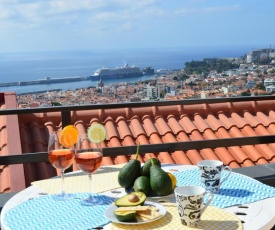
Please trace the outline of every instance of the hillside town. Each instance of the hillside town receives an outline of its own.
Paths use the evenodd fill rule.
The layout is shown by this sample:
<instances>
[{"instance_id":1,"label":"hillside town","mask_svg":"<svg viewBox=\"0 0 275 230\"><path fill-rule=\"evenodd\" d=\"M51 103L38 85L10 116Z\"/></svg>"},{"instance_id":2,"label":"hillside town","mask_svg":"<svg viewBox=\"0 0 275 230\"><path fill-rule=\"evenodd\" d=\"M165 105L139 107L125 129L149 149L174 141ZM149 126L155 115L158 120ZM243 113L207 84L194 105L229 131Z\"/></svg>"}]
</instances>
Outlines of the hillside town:
<instances>
[{"instance_id":1,"label":"hillside town","mask_svg":"<svg viewBox=\"0 0 275 230\"><path fill-rule=\"evenodd\" d=\"M17 100L19 107L23 108L43 106L75 105L117 103L157 100L182 100L196 98L196 99L246 96L267 95L272 95L275 91L275 48L262 49L254 50L243 57L237 58L206 58L201 61L193 61L185 64L185 68L178 70L171 70L164 74L155 75L151 80L132 82L122 82L118 84L105 85L103 80L98 81L97 87L87 85L87 88L64 91L57 90L31 94L17 95ZM220 64L228 64L235 67L229 69ZM201 70L202 64L205 69Z\"/></svg>"}]
</instances>

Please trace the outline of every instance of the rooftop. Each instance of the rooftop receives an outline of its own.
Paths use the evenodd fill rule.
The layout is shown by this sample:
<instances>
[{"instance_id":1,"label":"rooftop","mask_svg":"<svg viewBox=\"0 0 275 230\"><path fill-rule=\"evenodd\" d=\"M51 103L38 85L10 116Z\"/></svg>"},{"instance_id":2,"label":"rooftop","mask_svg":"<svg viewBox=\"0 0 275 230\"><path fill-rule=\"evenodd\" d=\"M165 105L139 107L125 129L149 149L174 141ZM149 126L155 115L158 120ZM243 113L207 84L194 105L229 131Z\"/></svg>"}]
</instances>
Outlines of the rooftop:
<instances>
[{"instance_id":1,"label":"rooftop","mask_svg":"<svg viewBox=\"0 0 275 230\"><path fill-rule=\"evenodd\" d=\"M246 137L254 137L268 135L275 135L275 97L263 97L258 100L256 96L243 98L200 100L182 100L165 102L143 103L127 103L119 105L115 104L95 105L91 107L75 107L71 112L63 111L70 114L70 123L76 126L80 134L85 135L88 127L95 122L99 122L105 125L107 130L107 137L104 143L105 148L132 146L136 146L138 142L142 145L166 144L179 142L190 143L197 141L227 139ZM62 128L62 116L58 107L54 108L42 108L36 112L27 112L10 115L0 115L0 155L8 155L41 152L46 152L49 133ZM182 150L173 151L167 147L157 153L152 147L152 156L157 158L163 163L190 164L196 165L198 161L205 159L218 159L235 169L266 164L275 163L275 143L256 144L237 146ZM41 162L21 165L0 166L0 192L22 190L33 181L48 178L56 175L54 168L48 163ZM0 93L0 103L1 109L16 109L17 105L15 93ZM134 155L134 151L132 155L109 155L104 157L102 164L107 165L127 163ZM145 162L149 157L149 151L139 156L140 162Z\"/></svg>"}]
</instances>

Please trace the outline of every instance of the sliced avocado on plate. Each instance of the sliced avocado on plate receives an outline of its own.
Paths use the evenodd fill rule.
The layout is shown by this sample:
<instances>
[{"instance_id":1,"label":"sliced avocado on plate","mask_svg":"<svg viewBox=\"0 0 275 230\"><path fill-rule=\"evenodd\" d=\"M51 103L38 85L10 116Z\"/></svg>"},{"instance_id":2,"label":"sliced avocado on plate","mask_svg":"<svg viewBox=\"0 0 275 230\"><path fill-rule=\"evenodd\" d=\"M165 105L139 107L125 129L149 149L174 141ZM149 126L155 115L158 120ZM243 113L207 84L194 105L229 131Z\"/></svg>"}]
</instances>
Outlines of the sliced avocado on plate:
<instances>
[{"instance_id":1,"label":"sliced avocado on plate","mask_svg":"<svg viewBox=\"0 0 275 230\"><path fill-rule=\"evenodd\" d=\"M136 217L136 213L137 213L136 211L120 212L115 211L114 214L117 219L121 222L126 222L134 220Z\"/></svg>"},{"instance_id":2,"label":"sliced avocado on plate","mask_svg":"<svg viewBox=\"0 0 275 230\"><path fill-rule=\"evenodd\" d=\"M115 201L115 205L118 207L125 207L134 206L143 205L146 199L146 195L142 192L133 192L131 193L126 195L120 198Z\"/></svg>"}]
</instances>

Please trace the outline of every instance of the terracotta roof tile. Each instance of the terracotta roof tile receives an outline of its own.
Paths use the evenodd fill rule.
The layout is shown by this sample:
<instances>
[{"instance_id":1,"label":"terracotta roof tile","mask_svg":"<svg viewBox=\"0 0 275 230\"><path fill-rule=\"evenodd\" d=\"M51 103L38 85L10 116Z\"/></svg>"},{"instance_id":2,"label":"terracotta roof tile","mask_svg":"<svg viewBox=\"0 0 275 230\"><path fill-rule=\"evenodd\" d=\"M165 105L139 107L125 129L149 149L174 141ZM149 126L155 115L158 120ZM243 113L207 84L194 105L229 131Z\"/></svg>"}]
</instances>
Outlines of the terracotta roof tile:
<instances>
[{"instance_id":1,"label":"terracotta roof tile","mask_svg":"<svg viewBox=\"0 0 275 230\"><path fill-rule=\"evenodd\" d=\"M202 117L200 114L195 113L194 116L194 120L193 122L194 124L198 129L201 133L203 133L209 129L210 129L210 128L206 122Z\"/></svg>"},{"instance_id":2,"label":"terracotta roof tile","mask_svg":"<svg viewBox=\"0 0 275 230\"><path fill-rule=\"evenodd\" d=\"M120 140L121 138L117 129L116 124L116 123L112 118L108 118L105 123L106 128L107 132L107 135L106 139L109 140L116 139Z\"/></svg>"},{"instance_id":3,"label":"terracotta roof tile","mask_svg":"<svg viewBox=\"0 0 275 230\"><path fill-rule=\"evenodd\" d=\"M224 126L221 122L218 117L216 117L212 114L208 114L206 118L205 117L205 121L209 127L209 128L215 132L220 128L224 128Z\"/></svg>"},{"instance_id":4,"label":"terracotta roof tile","mask_svg":"<svg viewBox=\"0 0 275 230\"><path fill-rule=\"evenodd\" d=\"M0 118L0 154L4 156L4 155L8 155L7 144L7 136L6 125L6 121L5 117ZM0 183L0 192L2 192L9 191L11 188L10 179L9 181L10 175L10 170L8 166L4 166L0 165L0 178L1 176ZM4 105L2 101L0 101L0 109L5 109L5 103ZM3 94L1 95L0 93L0 97L4 95Z\"/></svg>"},{"instance_id":5,"label":"terracotta roof tile","mask_svg":"<svg viewBox=\"0 0 275 230\"><path fill-rule=\"evenodd\" d=\"M145 115L142 119L144 128L148 137L152 136L153 134L158 134L158 131L155 126L151 119L152 118L148 115ZM156 136L158 135L154 135Z\"/></svg>"},{"instance_id":6,"label":"terracotta roof tile","mask_svg":"<svg viewBox=\"0 0 275 230\"><path fill-rule=\"evenodd\" d=\"M135 115L136 116L134 116L130 119L130 123L129 126L131 130L133 137L135 138L139 137L139 139L141 135L145 137L146 135L146 133L140 121L139 117Z\"/></svg>"},{"instance_id":7,"label":"terracotta roof tile","mask_svg":"<svg viewBox=\"0 0 275 230\"><path fill-rule=\"evenodd\" d=\"M189 115L184 114L186 115L182 115L180 118L179 124L180 122L180 124L183 128L187 134L191 134L194 130L197 130L196 126L193 123L188 116Z\"/></svg>"},{"instance_id":8,"label":"terracotta roof tile","mask_svg":"<svg viewBox=\"0 0 275 230\"><path fill-rule=\"evenodd\" d=\"M255 127L263 123L262 122L260 119L259 120L257 116L253 116L252 114L248 112L244 112L244 118L251 127Z\"/></svg>"},{"instance_id":9,"label":"terracotta roof tile","mask_svg":"<svg viewBox=\"0 0 275 230\"><path fill-rule=\"evenodd\" d=\"M271 119L262 112L257 112L256 115L261 121L265 127L270 125L273 124L274 124L274 120Z\"/></svg>"},{"instance_id":10,"label":"terracotta roof tile","mask_svg":"<svg viewBox=\"0 0 275 230\"><path fill-rule=\"evenodd\" d=\"M169 126L171 130L174 134L175 135L177 136L177 134L180 134L178 133L183 132L183 128L182 127L179 123L174 115L168 115L167 118L167 123Z\"/></svg>"},{"instance_id":11,"label":"terracotta roof tile","mask_svg":"<svg viewBox=\"0 0 275 230\"><path fill-rule=\"evenodd\" d=\"M234 125L236 127L237 126L234 122L234 121L231 117L227 117L225 113L221 111L222 112L220 112L217 114L218 118L223 126L224 126L226 130L230 130Z\"/></svg>"},{"instance_id":12,"label":"terracotta roof tile","mask_svg":"<svg viewBox=\"0 0 275 230\"><path fill-rule=\"evenodd\" d=\"M155 125L157 129L159 134L162 136L163 136L169 133L173 133L172 132L169 126L162 116L157 116L155 119L155 121L156 125Z\"/></svg>"},{"instance_id":13,"label":"terracotta roof tile","mask_svg":"<svg viewBox=\"0 0 275 230\"><path fill-rule=\"evenodd\" d=\"M243 118L244 117L240 116L244 114L239 114L235 112L233 112L231 116L234 121L234 123L236 123L239 129L242 129L244 126L249 125Z\"/></svg>"}]
</instances>

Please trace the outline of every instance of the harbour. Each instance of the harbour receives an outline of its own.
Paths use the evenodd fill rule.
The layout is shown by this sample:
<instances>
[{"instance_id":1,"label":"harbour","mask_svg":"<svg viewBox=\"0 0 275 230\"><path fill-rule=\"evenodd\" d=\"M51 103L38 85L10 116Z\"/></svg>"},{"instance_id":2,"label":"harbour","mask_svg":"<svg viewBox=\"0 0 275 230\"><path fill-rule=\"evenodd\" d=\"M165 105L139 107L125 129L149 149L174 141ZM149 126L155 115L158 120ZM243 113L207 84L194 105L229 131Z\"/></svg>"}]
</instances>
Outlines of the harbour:
<instances>
[{"instance_id":1,"label":"harbour","mask_svg":"<svg viewBox=\"0 0 275 230\"><path fill-rule=\"evenodd\" d=\"M127 78L136 78L140 77L144 75L155 75L154 71L155 70L150 67L144 68L142 73L139 67L131 67L125 66L123 67L114 69L102 68L97 70L93 75L85 77L78 76L72 77L64 77L54 78L46 77L42 79L33 80L29 81L23 81L4 83L0 83L0 87L20 86L37 85L63 83L75 82L84 81L97 81L101 79L105 79L104 80L108 79Z\"/></svg>"}]
</instances>

